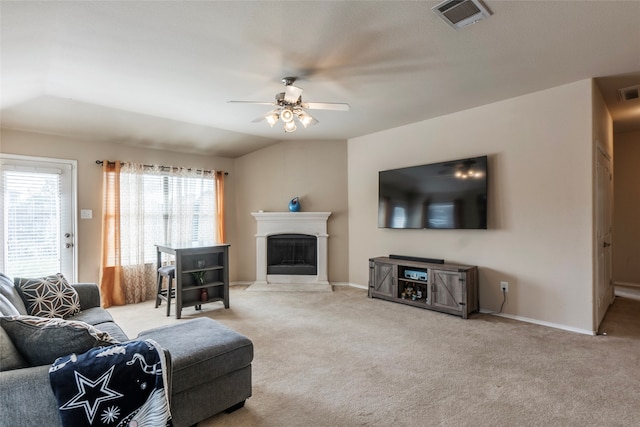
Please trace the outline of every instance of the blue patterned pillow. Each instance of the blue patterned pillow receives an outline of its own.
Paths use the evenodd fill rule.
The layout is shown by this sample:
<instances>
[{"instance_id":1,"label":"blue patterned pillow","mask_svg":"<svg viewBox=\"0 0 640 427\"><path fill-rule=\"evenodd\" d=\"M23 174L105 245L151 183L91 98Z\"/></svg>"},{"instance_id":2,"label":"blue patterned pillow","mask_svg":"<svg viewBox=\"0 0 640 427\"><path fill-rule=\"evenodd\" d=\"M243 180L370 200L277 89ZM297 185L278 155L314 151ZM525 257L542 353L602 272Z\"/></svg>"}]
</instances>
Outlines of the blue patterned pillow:
<instances>
[{"instance_id":1,"label":"blue patterned pillow","mask_svg":"<svg viewBox=\"0 0 640 427\"><path fill-rule=\"evenodd\" d=\"M26 306L29 315L40 317L55 318L66 318L80 311L80 305L78 293L67 281L62 274L58 274L39 278L15 278L14 283L20 294Z\"/></svg>"}]
</instances>

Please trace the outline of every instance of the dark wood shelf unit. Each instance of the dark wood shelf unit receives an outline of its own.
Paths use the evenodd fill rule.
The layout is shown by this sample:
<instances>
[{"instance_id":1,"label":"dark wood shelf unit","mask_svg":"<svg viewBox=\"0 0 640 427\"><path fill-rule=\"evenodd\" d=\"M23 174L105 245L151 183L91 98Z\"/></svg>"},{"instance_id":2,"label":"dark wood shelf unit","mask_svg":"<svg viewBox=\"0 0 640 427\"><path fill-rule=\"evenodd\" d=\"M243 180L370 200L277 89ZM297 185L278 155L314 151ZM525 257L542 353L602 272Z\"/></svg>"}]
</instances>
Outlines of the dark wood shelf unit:
<instances>
[{"instance_id":1,"label":"dark wood shelf unit","mask_svg":"<svg viewBox=\"0 0 640 427\"><path fill-rule=\"evenodd\" d=\"M183 270L183 273L193 273L210 271L219 270L224 268L225 267L221 265L217 265L215 266L200 268L185 270Z\"/></svg>"},{"instance_id":2,"label":"dark wood shelf unit","mask_svg":"<svg viewBox=\"0 0 640 427\"><path fill-rule=\"evenodd\" d=\"M224 286L224 282L209 282L199 285L191 285L183 286L183 290L185 291L191 289L199 289L213 287L220 286Z\"/></svg>"},{"instance_id":3,"label":"dark wood shelf unit","mask_svg":"<svg viewBox=\"0 0 640 427\"><path fill-rule=\"evenodd\" d=\"M228 244L215 244L211 245L195 245L187 247L178 247L171 245L158 245L158 266L161 261L161 253L167 253L175 257L176 274L175 281L176 318L181 318L182 308L193 306L200 310L202 304L222 301L225 308L229 308L229 277ZM206 301L201 300L201 289L206 289L208 296ZM204 283L199 283L194 274L202 272Z\"/></svg>"}]
</instances>

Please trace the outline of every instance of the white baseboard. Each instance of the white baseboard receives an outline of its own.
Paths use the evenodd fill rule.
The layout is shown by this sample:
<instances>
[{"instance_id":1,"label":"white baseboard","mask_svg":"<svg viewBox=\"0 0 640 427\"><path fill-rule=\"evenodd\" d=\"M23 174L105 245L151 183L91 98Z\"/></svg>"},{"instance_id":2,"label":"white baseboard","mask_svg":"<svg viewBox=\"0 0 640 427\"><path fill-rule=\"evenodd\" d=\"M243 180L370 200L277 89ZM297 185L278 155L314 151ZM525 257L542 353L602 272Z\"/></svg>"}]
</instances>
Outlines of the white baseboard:
<instances>
[{"instance_id":1,"label":"white baseboard","mask_svg":"<svg viewBox=\"0 0 640 427\"><path fill-rule=\"evenodd\" d=\"M614 286L628 287L639 288L640 288L640 284L636 283L628 282L614 282Z\"/></svg>"},{"instance_id":2,"label":"white baseboard","mask_svg":"<svg viewBox=\"0 0 640 427\"><path fill-rule=\"evenodd\" d=\"M253 284L255 282L249 281L234 281L229 283L230 286L249 286Z\"/></svg>"},{"instance_id":3,"label":"white baseboard","mask_svg":"<svg viewBox=\"0 0 640 427\"><path fill-rule=\"evenodd\" d=\"M488 310L481 309L479 313L488 314L492 314L497 316L530 323L548 327L550 327L567 331L584 334L593 336L597 334L596 331L582 329L560 324L533 319L525 317L502 313L496 313L492 311Z\"/></svg>"},{"instance_id":4,"label":"white baseboard","mask_svg":"<svg viewBox=\"0 0 640 427\"><path fill-rule=\"evenodd\" d=\"M333 286L348 286L365 290L369 289L366 285L362 285L354 283L346 282L331 282L329 283ZM255 282L251 281L232 281L234 282L230 282L230 286L249 286L253 284Z\"/></svg>"},{"instance_id":5,"label":"white baseboard","mask_svg":"<svg viewBox=\"0 0 640 427\"><path fill-rule=\"evenodd\" d=\"M485 314L491 314L502 317L525 322L572 332L595 336L598 333L595 331L587 330L579 328L576 328L565 325L548 322L530 318L502 313L499 314L489 310L480 309L479 312ZM343 286L349 286L361 289L368 290L367 286L354 283L341 282L339 283L332 283L332 285Z\"/></svg>"},{"instance_id":6,"label":"white baseboard","mask_svg":"<svg viewBox=\"0 0 640 427\"><path fill-rule=\"evenodd\" d=\"M576 328L565 325L533 319L525 317L501 313L499 314L489 310L480 309L479 312L485 314L494 314L494 315L511 319L558 329L589 335L595 335L598 333L595 331L582 329L580 328ZM331 283L334 285L343 285L361 289L368 290L367 286L354 283L350 283Z\"/></svg>"},{"instance_id":7,"label":"white baseboard","mask_svg":"<svg viewBox=\"0 0 640 427\"><path fill-rule=\"evenodd\" d=\"M336 286L344 286L353 287L355 288L367 290L368 288L367 286L354 283L346 282L331 282L331 285Z\"/></svg>"}]
</instances>

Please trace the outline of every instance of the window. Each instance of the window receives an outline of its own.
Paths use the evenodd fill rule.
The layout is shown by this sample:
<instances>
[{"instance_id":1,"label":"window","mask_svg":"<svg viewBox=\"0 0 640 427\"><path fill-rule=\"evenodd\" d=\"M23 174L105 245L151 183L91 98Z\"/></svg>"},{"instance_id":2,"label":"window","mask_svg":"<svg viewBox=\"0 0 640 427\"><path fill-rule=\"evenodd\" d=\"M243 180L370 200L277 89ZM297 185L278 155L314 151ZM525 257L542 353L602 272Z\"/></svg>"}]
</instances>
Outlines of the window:
<instances>
[{"instance_id":1,"label":"window","mask_svg":"<svg viewBox=\"0 0 640 427\"><path fill-rule=\"evenodd\" d=\"M216 207L215 180L213 176L198 175L194 173L167 174L152 170L131 170L124 165L120 177L121 265L133 265L147 263L155 263L157 254L155 245L165 243L190 244L201 242L217 242L216 229Z\"/></svg>"}]
</instances>

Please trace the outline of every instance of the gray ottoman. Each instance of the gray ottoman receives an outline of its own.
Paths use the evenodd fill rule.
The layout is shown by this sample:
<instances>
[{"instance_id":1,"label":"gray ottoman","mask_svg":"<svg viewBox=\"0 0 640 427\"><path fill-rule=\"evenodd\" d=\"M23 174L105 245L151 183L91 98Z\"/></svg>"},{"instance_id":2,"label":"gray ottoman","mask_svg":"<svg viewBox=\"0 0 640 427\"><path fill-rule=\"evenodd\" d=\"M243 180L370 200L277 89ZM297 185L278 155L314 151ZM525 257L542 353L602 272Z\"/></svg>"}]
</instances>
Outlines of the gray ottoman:
<instances>
[{"instance_id":1,"label":"gray ottoman","mask_svg":"<svg viewBox=\"0 0 640 427\"><path fill-rule=\"evenodd\" d=\"M251 396L251 364L253 357L253 344L248 338L209 318L199 318L145 331L139 334L138 339L152 339L171 354L172 373L171 378L171 410L175 427L191 426L222 411L230 412L243 406L246 399Z\"/></svg>"}]
</instances>

